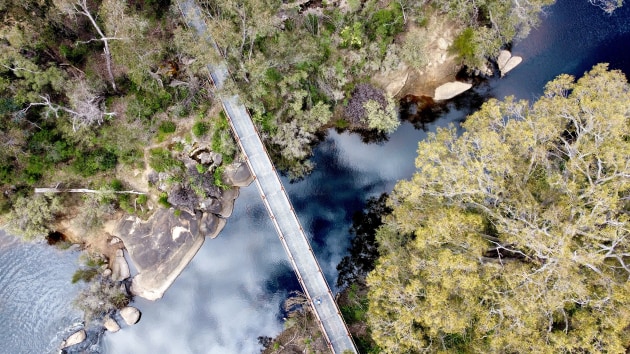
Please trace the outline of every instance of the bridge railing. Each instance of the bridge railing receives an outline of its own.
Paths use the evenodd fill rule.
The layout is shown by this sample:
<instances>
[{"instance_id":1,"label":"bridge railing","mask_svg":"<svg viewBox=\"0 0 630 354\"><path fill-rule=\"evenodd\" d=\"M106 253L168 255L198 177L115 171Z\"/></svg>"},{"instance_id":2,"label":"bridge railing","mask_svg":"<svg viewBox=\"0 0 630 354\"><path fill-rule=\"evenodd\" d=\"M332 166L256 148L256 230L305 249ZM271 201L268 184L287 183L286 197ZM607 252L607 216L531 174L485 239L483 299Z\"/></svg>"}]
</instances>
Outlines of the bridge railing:
<instances>
[{"instance_id":1,"label":"bridge railing","mask_svg":"<svg viewBox=\"0 0 630 354\"><path fill-rule=\"evenodd\" d=\"M330 339L311 296L303 280L296 262L285 239L281 228L277 221L269 203L266 197L262 192L262 187L254 172L253 168L235 128L232 118L228 112L222 99L221 101L222 106L232 130L236 141L244 155L247 164L261 193L261 197L279 237L284 249L288 256L300 284L309 300L320 327L330 349L334 354L334 349ZM292 215L296 221L303 237L308 246L310 254L315 263L320 274L327 288L327 294L345 328L345 331L356 352L356 344L350 333L332 293L329 285L302 226L289 197L284 188L279 175L270 158L268 152L252 119L248 109L243 104L243 107L249 119L252 123L253 128L266 156L269 158L275 178L279 181L284 198L288 201ZM212 70L208 67L209 75L210 80L215 87L221 87L222 83L219 85L214 81L219 79ZM222 55L215 41L211 36L207 36L206 40L209 41L217 52ZM179 9L184 19L187 16L181 6L180 1L177 1ZM224 66L229 78L233 80L232 76L227 65ZM202 16L201 20L206 21Z\"/></svg>"}]
</instances>

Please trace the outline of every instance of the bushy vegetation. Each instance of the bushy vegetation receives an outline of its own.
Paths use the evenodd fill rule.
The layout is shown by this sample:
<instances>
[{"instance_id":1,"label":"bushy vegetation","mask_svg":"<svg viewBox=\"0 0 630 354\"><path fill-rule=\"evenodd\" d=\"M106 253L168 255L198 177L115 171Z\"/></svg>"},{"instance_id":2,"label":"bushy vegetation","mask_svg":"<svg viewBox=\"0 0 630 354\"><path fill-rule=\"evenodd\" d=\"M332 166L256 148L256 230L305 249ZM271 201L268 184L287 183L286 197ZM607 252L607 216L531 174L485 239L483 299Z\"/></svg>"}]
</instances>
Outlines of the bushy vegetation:
<instances>
[{"instance_id":1,"label":"bushy vegetation","mask_svg":"<svg viewBox=\"0 0 630 354\"><path fill-rule=\"evenodd\" d=\"M99 281L90 282L88 286L82 291L78 295L74 302L76 307L84 312L84 318L86 322L100 318L118 309L121 309L129 304L130 298L125 291L123 291L119 285L107 279L102 279Z\"/></svg>"},{"instance_id":2,"label":"bushy vegetation","mask_svg":"<svg viewBox=\"0 0 630 354\"><path fill-rule=\"evenodd\" d=\"M465 121L463 134L459 137L455 127L440 129L418 145L417 172L411 180L398 182L391 199L393 215L377 233L379 260L368 278L369 292L368 320L374 341L386 352L564 352L626 352L629 346L630 304L628 256L630 176L630 86L622 73L607 70L606 65L598 65L576 82L569 75L562 75L546 85L545 94L533 104L508 98L503 102L492 100Z\"/></svg>"},{"instance_id":3,"label":"bushy vegetation","mask_svg":"<svg viewBox=\"0 0 630 354\"><path fill-rule=\"evenodd\" d=\"M200 121L198 121L193 125L192 130L193 135L197 137L202 137L209 131L209 127L207 123Z\"/></svg>"},{"instance_id":4,"label":"bushy vegetation","mask_svg":"<svg viewBox=\"0 0 630 354\"><path fill-rule=\"evenodd\" d=\"M156 148L150 150L149 164L151 168L158 172L164 172L168 171L172 169L179 169L183 168L183 163L179 160L173 157L170 151L164 148Z\"/></svg>"},{"instance_id":5,"label":"bushy vegetation","mask_svg":"<svg viewBox=\"0 0 630 354\"><path fill-rule=\"evenodd\" d=\"M58 185L87 187L101 184L102 179L114 177L120 164L133 168L144 168L143 150L155 133L160 141L177 131L177 119L187 114L194 115L204 112L211 98L206 73L198 73L176 59L180 57L177 34L186 31L179 15L163 16L171 11L167 2L142 2L131 5L125 2L109 1L58 0L45 2L28 0L20 3L11 2L0 6L2 52L0 58L0 142L4 148L0 152L0 184L2 212L23 208L19 198L29 198L25 191L34 186ZM125 196L111 202L95 201L92 195L84 202L100 206L86 218L87 230L96 225L104 205L112 205L128 211L135 210L138 201ZM149 158L161 170L176 168L179 164L162 151L155 151ZM29 236L45 230L39 226L25 230ZM46 218L46 222L52 222L55 218Z\"/></svg>"}]
</instances>

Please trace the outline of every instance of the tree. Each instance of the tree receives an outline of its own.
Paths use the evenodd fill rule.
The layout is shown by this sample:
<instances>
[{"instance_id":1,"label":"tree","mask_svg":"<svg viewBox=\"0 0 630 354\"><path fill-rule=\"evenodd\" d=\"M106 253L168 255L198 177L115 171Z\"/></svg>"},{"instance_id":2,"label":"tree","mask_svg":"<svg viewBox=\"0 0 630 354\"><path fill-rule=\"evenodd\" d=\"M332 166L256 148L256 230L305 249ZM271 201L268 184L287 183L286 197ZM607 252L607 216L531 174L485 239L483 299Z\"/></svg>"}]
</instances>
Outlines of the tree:
<instances>
[{"instance_id":1,"label":"tree","mask_svg":"<svg viewBox=\"0 0 630 354\"><path fill-rule=\"evenodd\" d=\"M39 194L32 197L20 197L14 202L12 210L8 218L10 221L7 226L11 232L22 236L27 240L32 240L36 238L44 236L51 231L50 225L62 210L60 201L58 196Z\"/></svg>"},{"instance_id":2,"label":"tree","mask_svg":"<svg viewBox=\"0 0 630 354\"><path fill-rule=\"evenodd\" d=\"M109 46L111 40L122 39L115 36L111 37L106 36L94 17L92 15L90 11L86 0L54 0L53 2L58 9L71 16L83 15L87 18L98 34L98 38L92 39L87 42L96 41L101 41L103 44L103 49L106 62L106 66L112 88L117 91L112 67L110 45Z\"/></svg>"},{"instance_id":3,"label":"tree","mask_svg":"<svg viewBox=\"0 0 630 354\"><path fill-rule=\"evenodd\" d=\"M112 112L105 112L102 108L102 102L104 98L92 93L84 81L77 81L67 93L68 95L71 107L67 107L51 102L48 96L40 96L40 101L30 103L27 107L16 114L18 117L24 115L31 107L42 106L46 108L46 115L52 114L59 119L62 112L69 116L72 124L72 128L74 132L78 131L81 127L88 127L94 125L101 125L105 119L111 118L116 114Z\"/></svg>"},{"instance_id":4,"label":"tree","mask_svg":"<svg viewBox=\"0 0 630 354\"><path fill-rule=\"evenodd\" d=\"M381 257L376 268L368 277L370 292L369 320L376 342L388 352L448 351L453 352L625 352L630 345L630 268L627 263L630 255L630 86L620 71L608 71L606 64L599 64L576 83L571 76L562 75L546 85L545 95L533 104L508 98L503 103L492 99L464 123L465 132L459 137L454 127L439 130L418 146L417 171L410 181L399 181L392 196L393 216L377 235Z\"/></svg>"},{"instance_id":5,"label":"tree","mask_svg":"<svg viewBox=\"0 0 630 354\"><path fill-rule=\"evenodd\" d=\"M398 112L396 108L396 104L393 99L394 98L387 96L387 104L384 108L376 100L369 100L363 104L366 114L366 118L367 124L370 129L374 129L380 132L391 133L395 131L400 124L398 117Z\"/></svg>"}]
</instances>

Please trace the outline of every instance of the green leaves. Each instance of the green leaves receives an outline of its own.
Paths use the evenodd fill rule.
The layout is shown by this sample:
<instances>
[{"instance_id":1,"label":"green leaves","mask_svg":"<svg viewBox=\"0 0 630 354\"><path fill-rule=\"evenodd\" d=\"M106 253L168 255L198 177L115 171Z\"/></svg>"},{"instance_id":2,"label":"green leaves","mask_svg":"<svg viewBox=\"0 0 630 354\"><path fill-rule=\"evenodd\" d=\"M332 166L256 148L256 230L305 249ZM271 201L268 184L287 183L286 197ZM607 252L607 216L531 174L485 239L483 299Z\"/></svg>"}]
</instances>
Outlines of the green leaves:
<instances>
[{"instance_id":1,"label":"green leaves","mask_svg":"<svg viewBox=\"0 0 630 354\"><path fill-rule=\"evenodd\" d=\"M630 247L628 226L630 205L625 201L630 195L630 87L622 74L602 64L596 66L577 82L563 74L547 85L545 95L533 104L508 98L503 102L491 100L466 120L464 133L458 136L454 127L441 129L419 144L416 173L411 180L399 182L392 196L393 216L379 232L381 257L376 269L369 276L370 295L369 320L376 342L390 352L435 351L435 342L444 351L496 352L504 351L557 352L564 350L592 352L603 351L613 352L624 351L627 346L630 297L628 257ZM399 235L413 233L413 238L406 240Z\"/></svg>"}]
</instances>

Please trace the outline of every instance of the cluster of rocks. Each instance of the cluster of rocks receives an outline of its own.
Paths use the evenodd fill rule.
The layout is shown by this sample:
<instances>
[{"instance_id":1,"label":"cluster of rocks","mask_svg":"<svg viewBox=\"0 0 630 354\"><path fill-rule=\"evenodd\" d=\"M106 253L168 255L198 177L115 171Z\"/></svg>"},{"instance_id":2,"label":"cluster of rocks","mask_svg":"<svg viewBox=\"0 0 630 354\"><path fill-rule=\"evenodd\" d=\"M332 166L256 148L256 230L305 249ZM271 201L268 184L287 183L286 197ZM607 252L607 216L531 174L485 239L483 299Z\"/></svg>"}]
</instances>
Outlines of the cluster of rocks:
<instances>
[{"instance_id":1,"label":"cluster of rocks","mask_svg":"<svg viewBox=\"0 0 630 354\"><path fill-rule=\"evenodd\" d=\"M118 315L122 321L128 326L134 325L139 321L141 314L137 308L129 306L126 306L118 311ZM86 330L82 328L69 335L60 345L60 350L64 349L83 343L87 338L87 334ZM118 322L109 314L103 318L103 326L107 331L116 332L120 330L121 328Z\"/></svg>"},{"instance_id":2,"label":"cluster of rocks","mask_svg":"<svg viewBox=\"0 0 630 354\"><path fill-rule=\"evenodd\" d=\"M450 99L468 90L472 87L472 84L458 81L453 81L441 85L435 89L433 100L438 101ZM501 50L497 60L497 65L501 75L501 77L505 76L508 72L512 70L522 62L522 57L518 56L513 56L508 50ZM492 71L487 67L478 73L488 76L492 76Z\"/></svg>"},{"instance_id":3,"label":"cluster of rocks","mask_svg":"<svg viewBox=\"0 0 630 354\"><path fill-rule=\"evenodd\" d=\"M120 221L113 233L122 240L138 272L132 279L131 293L149 300L159 299L191 260L202 245L206 237L215 238L226 225L226 219L232 215L235 200L239 194L239 187L247 186L253 181L253 177L246 163L240 162L223 167L222 181L226 188L215 185L214 173L224 162L221 154L211 151L206 147L199 147L184 156L177 157L185 164L185 177L182 182L171 183L167 174L153 174L150 180L157 187L168 194L168 201L173 208L167 209L163 208L156 210L147 221L135 216L130 216Z\"/></svg>"},{"instance_id":4,"label":"cluster of rocks","mask_svg":"<svg viewBox=\"0 0 630 354\"><path fill-rule=\"evenodd\" d=\"M130 277L130 269L123 252L124 246L120 238L113 237L109 240L108 244L112 252L109 258L108 263L103 265L101 271L102 278L108 278L117 283L121 283L121 288L125 288L122 282ZM116 312L120 318L126 325L130 326L135 324L139 321L141 314L137 308L130 306L126 306ZM87 337L86 329L81 329L74 332L63 341L60 346L60 350L83 343ZM102 325L108 332L117 332L121 328L118 322L114 318L116 314L111 313L105 316L102 320Z\"/></svg>"},{"instance_id":5,"label":"cluster of rocks","mask_svg":"<svg viewBox=\"0 0 630 354\"><path fill-rule=\"evenodd\" d=\"M130 293L151 300L160 298L198 251L206 237L215 238L225 226L226 220L232 214L235 200L239 194L239 188L250 184L254 179L246 163L234 163L223 167L222 181L227 188L220 188L214 184L214 171L223 164L222 155L205 148L196 148L189 155L178 158L185 164L186 181L178 183L169 183L169 175L165 173L151 173L148 180L159 189L168 193L168 202L174 207L157 209L147 221L135 216L130 216L118 221L112 229L108 245L110 249L108 264L104 265L100 272L102 276L114 282L123 282L131 277L131 272L123 251L126 249L137 271L131 280ZM119 323L130 325L137 323L140 318L139 310L128 305L115 313L106 315L102 320L102 325L108 332L118 332L121 327ZM69 336L61 343L60 350L83 343L87 337L86 329L79 329Z\"/></svg>"},{"instance_id":6,"label":"cluster of rocks","mask_svg":"<svg viewBox=\"0 0 630 354\"><path fill-rule=\"evenodd\" d=\"M497 62L498 68L501 74L501 77L505 76L508 72L512 70L522 62L522 57L518 56L513 56L510 51L506 50L502 50L497 58Z\"/></svg>"}]
</instances>

